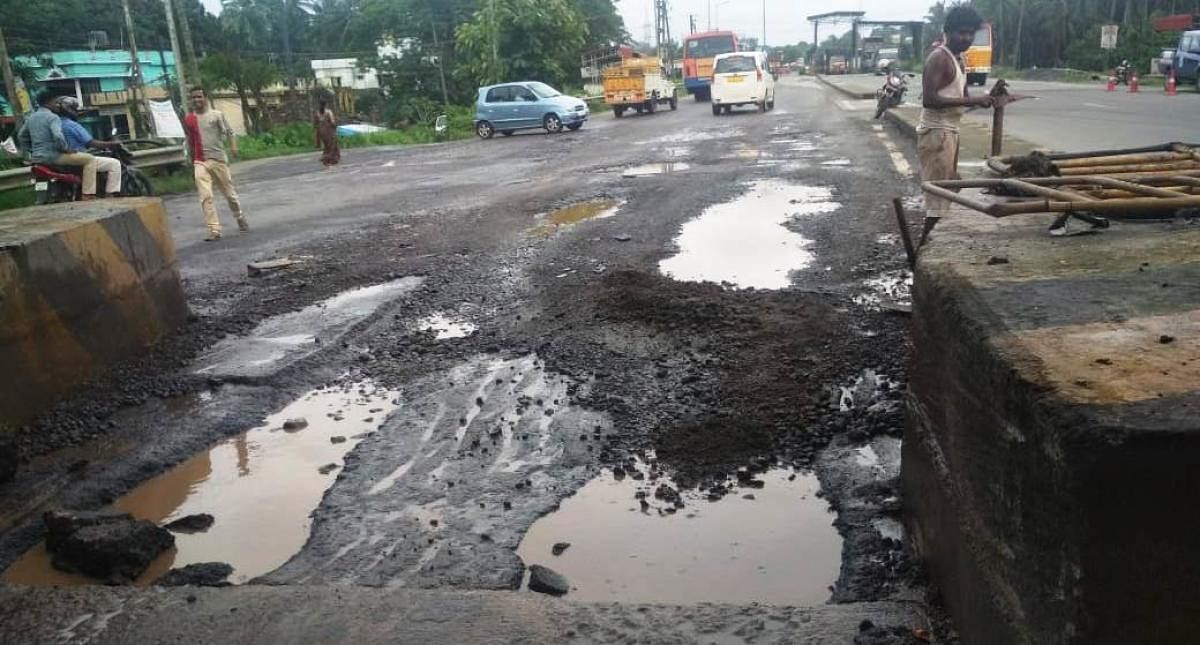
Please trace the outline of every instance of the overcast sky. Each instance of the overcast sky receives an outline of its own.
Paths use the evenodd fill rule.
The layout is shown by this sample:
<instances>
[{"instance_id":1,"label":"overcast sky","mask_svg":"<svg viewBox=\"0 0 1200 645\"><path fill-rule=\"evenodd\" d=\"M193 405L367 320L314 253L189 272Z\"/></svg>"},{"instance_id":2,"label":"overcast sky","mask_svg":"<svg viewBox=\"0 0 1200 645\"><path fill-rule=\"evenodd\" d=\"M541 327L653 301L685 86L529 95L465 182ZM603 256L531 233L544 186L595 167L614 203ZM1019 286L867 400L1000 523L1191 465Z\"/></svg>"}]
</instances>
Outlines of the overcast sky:
<instances>
[{"instance_id":1,"label":"overcast sky","mask_svg":"<svg viewBox=\"0 0 1200 645\"><path fill-rule=\"evenodd\" d=\"M812 24L806 20L807 16L835 11L865 11L867 20L922 20L935 0L815 0L765 0L767 24L767 43L771 45L793 44L802 40L807 42L812 40ZM688 15L694 13L698 29L703 30L708 26L710 4L715 27L732 30L746 36L762 38L764 0L669 0L671 29L676 39L688 31ZM653 31L653 0L615 0L629 32L635 38L642 41L645 37L645 26L648 17ZM820 38L850 29L848 24L838 28L822 25Z\"/></svg>"},{"instance_id":2,"label":"overcast sky","mask_svg":"<svg viewBox=\"0 0 1200 645\"><path fill-rule=\"evenodd\" d=\"M772 45L789 44L812 40L812 26L805 18L810 15L842 10L851 11L866 11L866 19L905 20L922 20L935 0L811 0L804 2L797 0L765 0L767 15L767 43ZM710 4L716 27L733 30L745 36L761 37L763 0L669 0L671 28L676 40L688 31L688 14L695 14L698 28L704 30L708 25ZM653 0L615 0L629 32L635 39L642 40L645 36L645 24L649 19L653 31ZM848 24L837 28L822 25L821 40L830 34L843 32L849 29ZM201 0L211 13L220 13L220 0Z\"/></svg>"}]
</instances>

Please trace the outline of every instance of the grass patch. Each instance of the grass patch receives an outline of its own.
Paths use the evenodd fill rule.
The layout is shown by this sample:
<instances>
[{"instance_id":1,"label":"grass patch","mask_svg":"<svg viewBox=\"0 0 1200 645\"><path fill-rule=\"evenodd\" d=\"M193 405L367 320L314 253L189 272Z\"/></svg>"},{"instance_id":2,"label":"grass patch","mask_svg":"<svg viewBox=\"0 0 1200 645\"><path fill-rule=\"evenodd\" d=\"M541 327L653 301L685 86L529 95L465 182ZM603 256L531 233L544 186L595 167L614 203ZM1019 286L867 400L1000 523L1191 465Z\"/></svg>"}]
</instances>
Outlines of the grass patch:
<instances>
[{"instance_id":1,"label":"grass patch","mask_svg":"<svg viewBox=\"0 0 1200 645\"><path fill-rule=\"evenodd\" d=\"M448 110L448 125L446 133L441 137L436 133L432 123L421 123L404 128L363 135L340 137L341 148L348 149L374 146L424 144L463 139L473 136L473 113L470 108L455 107ZM252 160L317 151L313 129L311 123L295 123L275 127L261 134L239 137L239 159Z\"/></svg>"},{"instance_id":2,"label":"grass patch","mask_svg":"<svg viewBox=\"0 0 1200 645\"><path fill-rule=\"evenodd\" d=\"M10 210L34 205L34 192L31 186L30 188L23 188L0 192L0 210Z\"/></svg>"}]
</instances>

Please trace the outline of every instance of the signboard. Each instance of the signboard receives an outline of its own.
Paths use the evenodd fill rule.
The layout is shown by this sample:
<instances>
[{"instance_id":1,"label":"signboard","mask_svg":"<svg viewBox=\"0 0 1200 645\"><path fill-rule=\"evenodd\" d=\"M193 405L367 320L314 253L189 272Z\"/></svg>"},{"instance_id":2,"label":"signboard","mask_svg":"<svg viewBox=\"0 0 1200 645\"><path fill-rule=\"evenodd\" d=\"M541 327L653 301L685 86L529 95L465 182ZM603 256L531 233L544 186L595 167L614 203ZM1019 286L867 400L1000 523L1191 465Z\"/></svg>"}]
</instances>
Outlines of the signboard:
<instances>
[{"instance_id":1,"label":"signboard","mask_svg":"<svg viewBox=\"0 0 1200 645\"><path fill-rule=\"evenodd\" d=\"M1118 35L1119 25L1112 24L1114 25L1104 25L1101 29L1101 49L1111 50L1116 48Z\"/></svg>"},{"instance_id":2,"label":"signboard","mask_svg":"<svg viewBox=\"0 0 1200 645\"><path fill-rule=\"evenodd\" d=\"M154 123L154 130L158 137L181 139L186 137L179 118L170 100L165 101L149 101L151 115Z\"/></svg>"}]
</instances>

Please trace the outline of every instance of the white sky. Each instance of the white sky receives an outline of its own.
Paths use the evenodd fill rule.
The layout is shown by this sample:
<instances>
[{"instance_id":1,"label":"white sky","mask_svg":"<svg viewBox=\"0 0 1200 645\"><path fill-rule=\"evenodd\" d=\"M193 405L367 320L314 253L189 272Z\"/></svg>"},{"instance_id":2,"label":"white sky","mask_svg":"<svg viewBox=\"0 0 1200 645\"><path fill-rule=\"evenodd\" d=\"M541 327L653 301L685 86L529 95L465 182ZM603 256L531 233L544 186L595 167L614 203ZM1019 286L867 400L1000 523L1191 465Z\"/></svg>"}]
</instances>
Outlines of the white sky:
<instances>
[{"instance_id":1,"label":"white sky","mask_svg":"<svg viewBox=\"0 0 1200 645\"><path fill-rule=\"evenodd\" d=\"M937 0L812 0L805 2L794 0L765 0L767 24L767 45L781 45L812 41L813 25L806 20L807 16L837 11L865 11L867 20L923 20L929 8ZM669 0L671 28L676 40L688 31L688 14L695 14L698 29L703 30L708 26L710 4L715 28L732 30L744 36L762 38L764 0ZM645 24L649 18L653 35L653 0L617 0L617 4L630 34L641 42L645 37ZM839 27L821 25L820 40L832 34L849 31L849 23Z\"/></svg>"},{"instance_id":2,"label":"white sky","mask_svg":"<svg viewBox=\"0 0 1200 645\"><path fill-rule=\"evenodd\" d=\"M767 43L772 45L791 44L812 39L812 25L806 20L806 16L836 11L865 11L867 20L923 20L929 7L937 0L812 0L805 2L794 0L765 0L767 15ZM688 29L688 14L695 14L698 28L704 30L708 25L710 5L713 20L720 23L713 26L735 31L742 35L761 38L764 0L669 0L671 27L677 41ZM653 0L616 0L617 6L624 19L628 31L636 39L643 40L645 36L645 24L649 19L653 31ZM822 26L820 39L824 40L829 35L849 30L849 24L840 27ZM220 0L201 0L207 9L214 14L220 13Z\"/></svg>"}]
</instances>

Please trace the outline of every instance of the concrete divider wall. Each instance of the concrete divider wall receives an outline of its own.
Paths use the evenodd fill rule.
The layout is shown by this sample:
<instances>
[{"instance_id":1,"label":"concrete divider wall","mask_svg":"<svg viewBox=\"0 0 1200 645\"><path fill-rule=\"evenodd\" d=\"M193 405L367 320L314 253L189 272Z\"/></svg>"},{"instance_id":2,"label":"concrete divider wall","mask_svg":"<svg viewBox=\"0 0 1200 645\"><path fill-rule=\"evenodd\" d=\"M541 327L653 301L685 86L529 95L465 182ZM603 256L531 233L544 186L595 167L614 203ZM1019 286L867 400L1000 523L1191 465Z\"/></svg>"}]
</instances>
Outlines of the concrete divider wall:
<instances>
[{"instance_id":1,"label":"concrete divider wall","mask_svg":"<svg viewBox=\"0 0 1200 645\"><path fill-rule=\"evenodd\" d=\"M178 273L174 247L162 201L153 197L43 206L12 211L0 216L0 366L0 426L23 424L79 384L104 373L112 365L141 351L186 320L187 308Z\"/></svg>"},{"instance_id":2,"label":"concrete divider wall","mask_svg":"<svg viewBox=\"0 0 1200 645\"><path fill-rule=\"evenodd\" d=\"M1200 231L1159 224L1118 225L1101 235L1063 239L1045 237L1046 216L1000 220L965 213L943 220L923 252L916 271L913 328L915 349L902 473L909 529L967 643L1193 643L1200 630L1200 512L1200 307Z\"/></svg>"}]
</instances>

